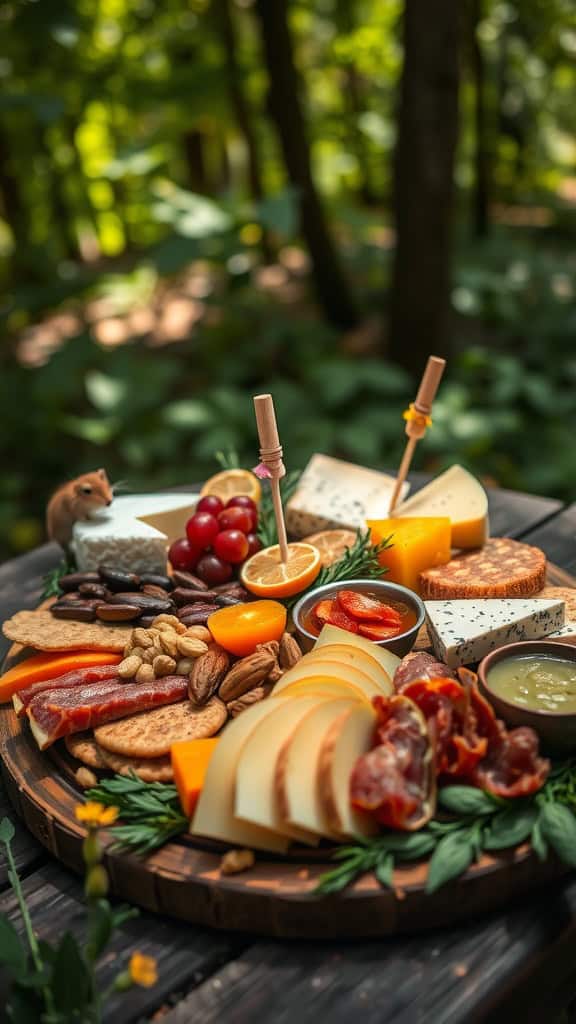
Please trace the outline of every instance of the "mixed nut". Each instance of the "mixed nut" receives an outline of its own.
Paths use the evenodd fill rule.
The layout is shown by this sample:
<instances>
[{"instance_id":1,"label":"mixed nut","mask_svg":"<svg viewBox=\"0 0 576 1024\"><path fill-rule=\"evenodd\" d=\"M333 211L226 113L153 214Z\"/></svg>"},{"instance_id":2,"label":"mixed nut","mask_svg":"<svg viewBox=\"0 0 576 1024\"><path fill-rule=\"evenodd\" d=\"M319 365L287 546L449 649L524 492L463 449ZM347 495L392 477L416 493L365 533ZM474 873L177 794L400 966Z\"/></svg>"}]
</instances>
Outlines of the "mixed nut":
<instances>
[{"instance_id":1,"label":"mixed nut","mask_svg":"<svg viewBox=\"0 0 576 1024\"><path fill-rule=\"evenodd\" d=\"M233 581L210 588L202 580L188 572L174 571L172 577L156 574L137 574L107 566L100 566L97 572L72 572L59 580L61 594L51 608L52 614L57 618L88 622L99 620L108 623L135 622L147 629L156 617L163 614L173 615L186 626L205 625L209 616L220 608L245 602L250 595L238 582Z\"/></svg>"}]
</instances>

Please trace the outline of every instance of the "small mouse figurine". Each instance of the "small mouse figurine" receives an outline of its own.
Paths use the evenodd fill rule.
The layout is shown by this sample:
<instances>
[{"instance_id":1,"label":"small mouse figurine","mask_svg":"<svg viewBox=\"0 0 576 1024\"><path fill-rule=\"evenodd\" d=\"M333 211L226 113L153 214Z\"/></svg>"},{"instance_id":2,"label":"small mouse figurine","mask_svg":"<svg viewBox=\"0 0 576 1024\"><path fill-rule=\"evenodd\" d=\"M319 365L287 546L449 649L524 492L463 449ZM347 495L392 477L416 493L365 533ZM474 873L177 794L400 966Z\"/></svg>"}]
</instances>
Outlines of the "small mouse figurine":
<instances>
[{"instance_id":1,"label":"small mouse figurine","mask_svg":"<svg viewBox=\"0 0 576 1024\"><path fill-rule=\"evenodd\" d=\"M58 543L67 551L72 540L74 522L89 519L94 510L111 505L113 498L113 491L104 468L96 471L84 474L58 488L51 498L47 507L46 522L48 537Z\"/></svg>"}]
</instances>

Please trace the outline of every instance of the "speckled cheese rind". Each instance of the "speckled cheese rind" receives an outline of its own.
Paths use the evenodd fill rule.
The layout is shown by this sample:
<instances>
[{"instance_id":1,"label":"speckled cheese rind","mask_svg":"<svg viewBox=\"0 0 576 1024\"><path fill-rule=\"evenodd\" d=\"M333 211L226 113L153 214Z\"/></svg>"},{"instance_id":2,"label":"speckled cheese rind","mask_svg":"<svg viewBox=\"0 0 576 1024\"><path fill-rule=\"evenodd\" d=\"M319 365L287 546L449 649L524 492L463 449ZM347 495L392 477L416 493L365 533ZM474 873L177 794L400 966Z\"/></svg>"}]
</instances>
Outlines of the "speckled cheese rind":
<instances>
[{"instance_id":1,"label":"speckled cheese rind","mask_svg":"<svg viewBox=\"0 0 576 1024\"><path fill-rule=\"evenodd\" d=\"M540 549L508 538L492 538L478 551L457 555L445 564L420 573L419 580L420 596L425 600L487 599L492 598L525 598L538 595L544 586L546 578L546 557Z\"/></svg>"},{"instance_id":2,"label":"speckled cheese rind","mask_svg":"<svg viewBox=\"0 0 576 1024\"><path fill-rule=\"evenodd\" d=\"M487 599L474 601L466 600L426 601L427 625L434 652L439 659L452 668L477 662L496 648L523 640L540 639L561 628L564 623L564 602L560 600Z\"/></svg>"},{"instance_id":3,"label":"speckled cheese rind","mask_svg":"<svg viewBox=\"0 0 576 1024\"><path fill-rule=\"evenodd\" d=\"M386 518L396 479L382 473L320 454L314 454L303 473L296 491L286 506L286 523L289 533L298 538L326 529L343 528L357 530L365 527L366 518ZM408 488L407 483L402 487L401 498L406 495Z\"/></svg>"}]
</instances>

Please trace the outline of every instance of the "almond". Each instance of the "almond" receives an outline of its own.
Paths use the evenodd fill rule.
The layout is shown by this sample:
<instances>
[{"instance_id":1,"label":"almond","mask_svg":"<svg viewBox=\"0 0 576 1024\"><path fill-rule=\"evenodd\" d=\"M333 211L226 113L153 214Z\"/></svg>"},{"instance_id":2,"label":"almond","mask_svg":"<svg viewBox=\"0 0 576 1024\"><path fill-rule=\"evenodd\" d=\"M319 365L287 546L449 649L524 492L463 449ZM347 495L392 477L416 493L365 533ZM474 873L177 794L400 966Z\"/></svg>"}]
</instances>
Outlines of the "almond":
<instances>
[{"instance_id":1,"label":"almond","mask_svg":"<svg viewBox=\"0 0 576 1024\"><path fill-rule=\"evenodd\" d=\"M302 652L296 639L290 634L286 632L281 637L279 648L279 663L282 669L286 670L292 667L298 663L302 657Z\"/></svg>"},{"instance_id":2,"label":"almond","mask_svg":"<svg viewBox=\"0 0 576 1024\"><path fill-rule=\"evenodd\" d=\"M267 697L272 688L271 684L266 683L260 685L249 691L242 696L235 700L230 702L226 705L228 712L232 718L236 717L249 707Z\"/></svg>"},{"instance_id":3,"label":"almond","mask_svg":"<svg viewBox=\"0 0 576 1024\"><path fill-rule=\"evenodd\" d=\"M219 695L225 702L235 700L264 681L274 666L275 658L273 654L267 651L256 651L252 654L247 656L236 662L224 678L220 686Z\"/></svg>"},{"instance_id":4,"label":"almond","mask_svg":"<svg viewBox=\"0 0 576 1024\"><path fill-rule=\"evenodd\" d=\"M205 704L216 691L227 673L230 661L228 653L217 644L213 644L208 650L197 658L190 674L189 691L190 700L195 704L200 705Z\"/></svg>"}]
</instances>

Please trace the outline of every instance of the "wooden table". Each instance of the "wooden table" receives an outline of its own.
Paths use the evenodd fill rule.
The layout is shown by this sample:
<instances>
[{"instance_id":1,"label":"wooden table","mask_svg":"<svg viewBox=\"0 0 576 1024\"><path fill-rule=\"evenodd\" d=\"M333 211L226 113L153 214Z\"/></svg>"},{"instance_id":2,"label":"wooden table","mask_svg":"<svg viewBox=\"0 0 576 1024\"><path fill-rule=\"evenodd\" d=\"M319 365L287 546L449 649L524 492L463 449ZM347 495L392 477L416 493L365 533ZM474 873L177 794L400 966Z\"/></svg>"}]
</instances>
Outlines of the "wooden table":
<instances>
[{"instance_id":1,"label":"wooden table","mask_svg":"<svg viewBox=\"0 0 576 1024\"><path fill-rule=\"evenodd\" d=\"M321 1022L406 1024L502 1021L521 1013L525 1022L550 1021L576 997L576 880L568 880L538 892L530 902L475 920L463 927L380 941L320 943L287 942L214 932L144 913L116 933L111 951L101 968L104 985L134 948L158 958L160 980L154 990L136 989L111 1003L105 1021L115 1024L161 1019L168 1024L223 1022L227 1024L271 1024ZM43 938L54 939L68 929L79 933L83 919L81 882L49 857L17 821L16 855L37 931ZM552 561L576 574L576 504L566 509L554 500L497 490L490 492L492 534L520 538L541 547ZM59 559L57 547L47 545L0 567L0 620L22 607L33 607L39 598L41 576ZM14 899L7 882L5 865L0 858L0 909L17 922ZM0 815L14 813L0 790Z\"/></svg>"}]
</instances>

